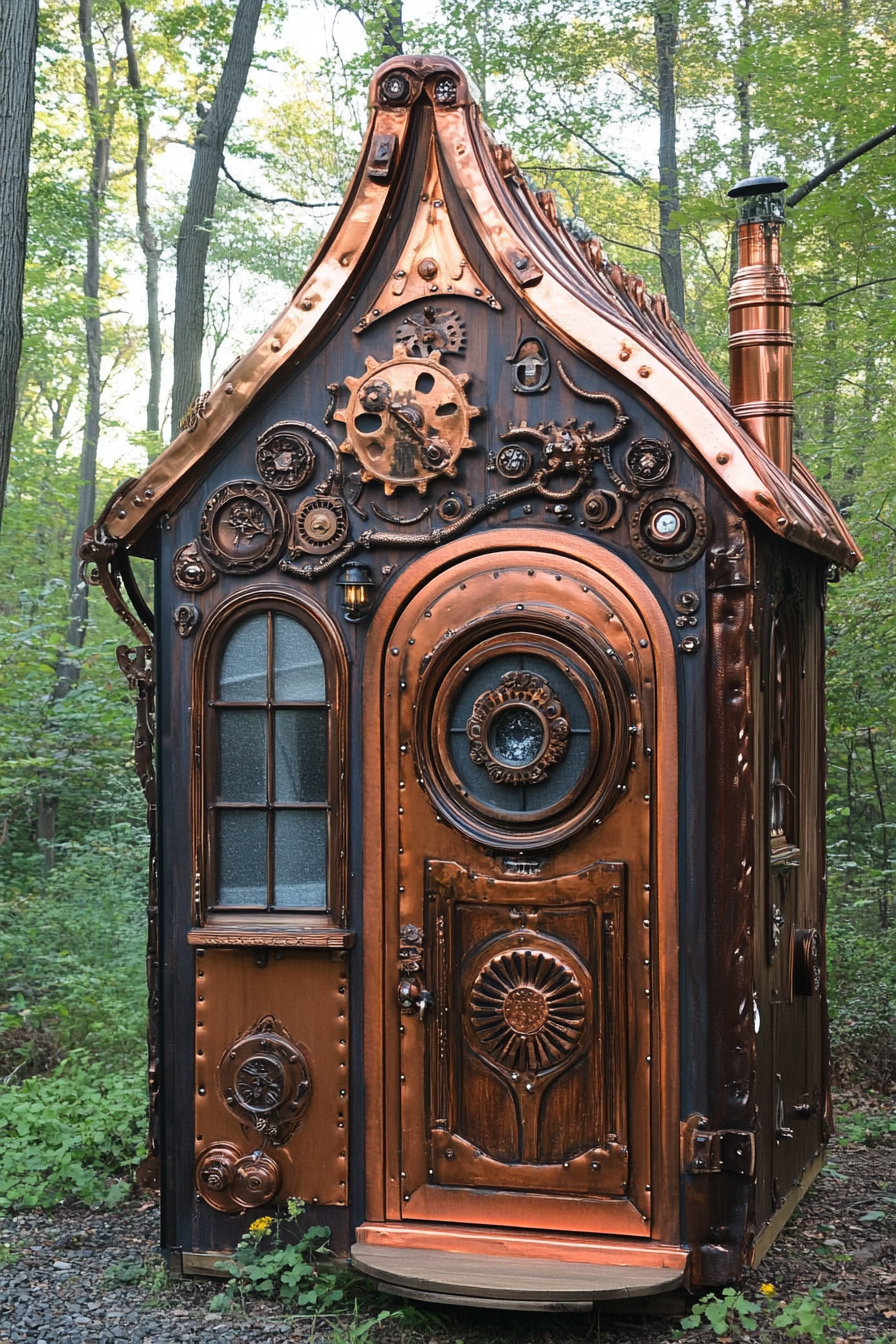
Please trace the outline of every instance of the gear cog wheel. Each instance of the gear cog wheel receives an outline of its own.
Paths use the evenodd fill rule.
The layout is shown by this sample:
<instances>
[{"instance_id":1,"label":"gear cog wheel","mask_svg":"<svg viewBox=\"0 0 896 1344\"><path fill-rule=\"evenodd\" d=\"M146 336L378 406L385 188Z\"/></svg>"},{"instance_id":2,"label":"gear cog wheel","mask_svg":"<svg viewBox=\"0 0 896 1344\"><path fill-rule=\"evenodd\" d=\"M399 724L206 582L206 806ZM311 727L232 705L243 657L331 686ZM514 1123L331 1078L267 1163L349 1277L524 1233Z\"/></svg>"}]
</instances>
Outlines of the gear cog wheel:
<instances>
[{"instance_id":1,"label":"gear cog wheel","mask_svg":"<svg viewBox=\"0 0 896 1344\"><path fill-rule=\"evenodd\" d=\"M405 485L425 495L429 482L439 476L456 476L456 462L462 451L476 446L468 434L470 421L482 413L482 408L470 405L466 399L467 373L456 375L441 366L441 350L434 350L425 358L411 357L403 346L396 345L392 359L380 363L371 355L366 360L367 373L359 379L348 375L344 381L351 395L348 406L333 416L345 425L347 437L339 451L354 454L360 466L362 481L380 480L387 496Z\"/></svg>"},{"instance_id":2,"label":"gear cog wheel","mask_svg":"<svg viewBox=\"0 0 896 1344\"><path fill-rule=\"evenodd\" d=\"M405 317L396 329L396 342L403 346L409 357L426 358L435 350L458 355L464 351L466 340L464 323L456 311L436 308L430 305L425 305L422 312Z\"/></svg>"}]
</instances>

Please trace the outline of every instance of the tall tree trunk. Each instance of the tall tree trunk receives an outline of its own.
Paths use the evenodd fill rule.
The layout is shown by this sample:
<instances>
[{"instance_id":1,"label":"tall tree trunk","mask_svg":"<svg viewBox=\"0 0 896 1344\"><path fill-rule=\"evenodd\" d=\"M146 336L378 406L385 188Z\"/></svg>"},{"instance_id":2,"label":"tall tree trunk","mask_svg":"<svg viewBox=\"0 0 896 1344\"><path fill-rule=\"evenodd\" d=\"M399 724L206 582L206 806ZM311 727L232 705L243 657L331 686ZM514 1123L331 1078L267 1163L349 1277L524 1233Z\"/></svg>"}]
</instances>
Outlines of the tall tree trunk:
<instances>
[{"instance_id":1,"label":"tall tree trunk","mask_svg":"<svg viewBox=\"0 0 896 1344\"><path fill-rule=\"evenodd\" d=\"M738 123L738 167L740 180L751 176L752 156L752 63L753 49L751 0L741 0L740 18L737 36L737 54L733 79ZM732 229L729 285L733 282L738 265L737 226Z\"/></svg>"},{"instance_id":2,"label":"tall tree trunk","mask_svg":"<svg viewBox=\"0 0 896 1344\"><path fill-rule=\"evenodd\" d=\"M96 464L100 425L101 374L100 266L100 231L102 199L108 182L111 129L111 115L101 105L92 30L94 0L79 0L79 25L84 64L86 101L93 151L88 200L88 229L83 287L85 296L85 341L87 372L87 388L84 426L79 471L78 503L70 566L70 593L67 645L58 656L53 699L62 699L78 681L79 664L70 651L83 648L88 614L87 582L81 577L79 549L85 530L95 517Z\"/></svg>"},{"instance_id":3,"label":"tall tree trunk","mask_svg":"<svg viewBox=\"0 0 896 1344\"><path fill-rule=\"evenodd\" d=\"M664 290L671 309L678 321L685 323L685 298L680 229L670 227L671 216L680 207L677 150L677 126L675 64L678 39L679 7L678 0L658 0L654 16L660 134L659 160L660 264Z\"/></svg>"},{"instance_id":4,"label":"tall tree trunk","mask_svg":"<svg viewBox=\"0 0 896 1344\"><path fill-rule=\"evenodd\" d=\"M16 380L22 345L22 303L27 234L27 207L28 173L34 111L34 79L39 0L14 0L0 7L0 526L8 474L16 406Z\"/></svg>"},{"instance_id":5,"label":"tall tree trunk","mask_svg":"<svg viewBox=\"0 0 896 1344\"><path fill-rule=\"evenodd\" d=\"M197 133L194 145L194 160L186 207L177 242L175 313L173 349L172 433L176 432L179 421L201 389L201 359L204 328L204 296L206 263L223 149L245 86L254 51L254 42L263 0L239 0L227 56L211 107Z\"/></svg>"},{"instance_id":6,"label":"tall tree trunk","mask_svg":"<svg viewBox=\"0 0 896 1344\"><path fill-rule=\"evenodd\" d=\"M139 234L146 265L147 328L150 365L150 376L146 412L146 430L157 434L160 429L160 403L162 368L162 346L159 310L159 272L160 250L153 226L148 203L148 147L149 113L142 85L133 37L130 6L124 0L119 1L127 60L128 80L135 97L138 137L135 165L135 192L139 226Z\"/></svg>"}]
</instances>

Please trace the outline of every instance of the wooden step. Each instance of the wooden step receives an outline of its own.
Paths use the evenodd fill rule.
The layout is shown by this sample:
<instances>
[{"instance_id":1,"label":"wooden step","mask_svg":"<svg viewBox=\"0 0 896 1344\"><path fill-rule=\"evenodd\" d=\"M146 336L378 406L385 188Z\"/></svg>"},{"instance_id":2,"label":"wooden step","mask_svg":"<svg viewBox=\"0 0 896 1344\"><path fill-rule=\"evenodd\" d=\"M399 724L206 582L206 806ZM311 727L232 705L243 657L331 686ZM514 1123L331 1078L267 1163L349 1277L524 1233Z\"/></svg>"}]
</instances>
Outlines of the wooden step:
<instances>
[{"instance_id":1,"label":"wooden step","mask_svg":"<svg viewBox=\"0 0 896 1344\"><path fill-rule=\"evenodd\" d=\"M352 1246L352 1267L376 1279L379 1289L425 1301L513 1310L589 1310L593 1302L650 1296L671 1291L683 1282L682 1269L588 1264L534 1258L472 1255L458 1252L377 1246L359 1243Z\"/></svg>"}]
</instances>

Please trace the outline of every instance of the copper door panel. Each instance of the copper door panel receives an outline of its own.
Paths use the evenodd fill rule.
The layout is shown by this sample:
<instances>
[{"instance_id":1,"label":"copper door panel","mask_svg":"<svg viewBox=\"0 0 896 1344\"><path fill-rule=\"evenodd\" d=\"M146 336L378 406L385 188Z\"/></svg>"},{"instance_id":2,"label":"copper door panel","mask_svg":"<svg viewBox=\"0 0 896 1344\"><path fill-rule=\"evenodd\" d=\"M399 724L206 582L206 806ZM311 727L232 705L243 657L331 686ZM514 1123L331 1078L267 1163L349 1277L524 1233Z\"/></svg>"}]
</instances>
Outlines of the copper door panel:
<instances>
[{"instance_id":1,"label":"copper door panel","mask_svg":"<svg viewBox=\"0 0 896 1344\"><path fill-rule=\"evenodd\" d=\"M641 1235L650 1233L653 1106L651 993L654 939L651 923L655 773L659 763L652 639L636 608L614 583L568 557L516 551L463 560L413 595L386 639L383 698L386 1093L386 1216ZM505 1068L498 1039L509 1012L519 1067Z\"/></svg>"},{"instance_id":2,"label":"copper door panel","mask_svg":"<svg viewBox=\"0 0 896 1344\"><path fill-rule=\"evenodd\" d=\"M196 1055L195 1140L197 1189L216 1207L232 1212L234 1188L238 1199L250 1197L229 1182L229 1166L261 1149L265 1163L248 1173L258 1186L256 1201L260 1207L266 1193L282 1202L289 1196L328 1206L347 1203L348 1063L348 981L346 964L323 951L249 948L199 948L196 953Z\"/></svg>"},{"instance_id":3,"label":"copper door panel","mask_svg":"<svg viewBox=\"0 0 896 1344\"><path fill-rule=\"evenodd\" d=\"M489 882L454 863L434 861L426 866L426 936L428 974L435 1000L426 1030L427 1120L435 1184L615 1196L627 1194L628 1172L625 1042L624 875L622 864L604 864L552 882Z\"/></svg>"}]
</instances>

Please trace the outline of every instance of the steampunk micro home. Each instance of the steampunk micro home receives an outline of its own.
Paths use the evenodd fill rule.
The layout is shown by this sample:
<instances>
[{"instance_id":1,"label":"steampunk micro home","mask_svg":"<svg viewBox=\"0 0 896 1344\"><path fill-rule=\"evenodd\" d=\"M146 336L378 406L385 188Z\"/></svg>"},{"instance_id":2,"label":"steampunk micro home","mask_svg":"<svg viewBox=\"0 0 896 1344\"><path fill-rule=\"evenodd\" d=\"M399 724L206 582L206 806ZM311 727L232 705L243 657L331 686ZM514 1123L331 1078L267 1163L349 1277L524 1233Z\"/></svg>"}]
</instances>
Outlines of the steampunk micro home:
<instances>
[{"instance_id":1,"label":"steampunk micro home","mask_svg":"<svg viewBox=\"0 0 896 1344\"><path fill-rule=\"evenodd\" d=\"M657 298L558 220L553 196L530 191L507 148L491 142L460 68L447 58L394 57L374 77L364 153L339 215L285 312L192 408L172 446L114 497L85 541L84 559L137 640L118 657L138 696L137 754L155 840L149 943L151 1152L163 1188L163 1245L183 1272L206 1272L258 1214L301 1196L338 1251L388 1289L433 1300L551 1308L728 1283L760 1259L820 1168L830 1127L824 959L823 602L829 569L852 569L860 558L835 508L791 451L790 294L777 254L783 184L764 179L741 184L740 267L731 292L731 395ZM130 574L129 555L154 558L155 622Z\"/></svg>"}]
</instances>

